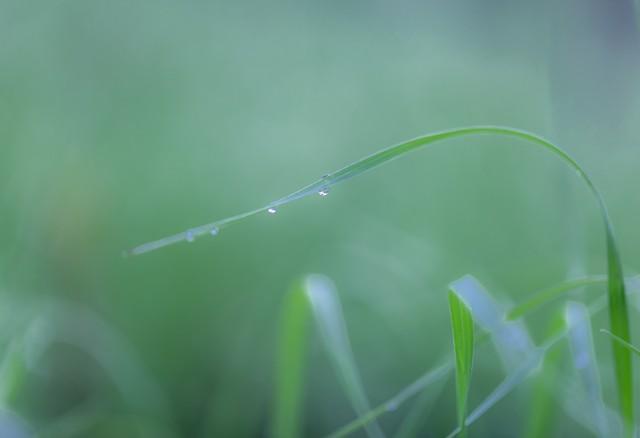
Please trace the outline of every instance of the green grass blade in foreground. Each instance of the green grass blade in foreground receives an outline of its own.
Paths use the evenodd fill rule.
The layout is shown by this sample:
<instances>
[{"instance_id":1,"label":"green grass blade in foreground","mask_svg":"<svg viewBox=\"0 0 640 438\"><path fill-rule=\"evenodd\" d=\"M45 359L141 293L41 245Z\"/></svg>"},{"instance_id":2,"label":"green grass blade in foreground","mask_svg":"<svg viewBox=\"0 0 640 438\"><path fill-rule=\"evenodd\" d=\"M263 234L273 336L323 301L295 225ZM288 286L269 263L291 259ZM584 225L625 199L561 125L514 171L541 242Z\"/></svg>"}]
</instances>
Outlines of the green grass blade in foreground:
<instances>
[{"instance_id":1,"label":"green grass blade in foreground","mask_svg":"<svg viewBox=\"0 0 640 438\"><path fill-rule=\"evenodd\" d=\"M621 338L615 335L609 331L605 329L601 329L601 332L606 334L610 336L613 340L637 355L639 355L640 357L640 349L637 347L625 341Z\"/></svg>"},{"instance_id":2,"label":"green grass blade in foreground","mask_svg":"<svg viewBox=\"0 0 640 438\"><path fill-rule=\"evenodd\" d=\"M427 372L402 390L395 396L383 404L354 420L330 435L330 437L342 437L359 429L373 419L389 411L388 406L398 407L411 396L418 393L439 380L431 378L438 369ZM518 379L512 377L504 381L500 390L486 399L482 407L482 415L501 399L497 395L508 393L517 386ZM547 331L546 339L556 341L562 338L567 329L563 318L555 318ZM590 314L597 314L606 307L606 300L600 299L605 297L600 297L591 304L588 309ZM636 282L637 284L630 284L629 293L640 293L640 276L630 277L627 282ZM573 279L547 289L556 289L565 284L573 284L580 288L580 279ZM445 376L453 367L453 362L450 357L443 365L446 369ZM553 344L547 343L545 358L552 354L557 357L557 350L548 349ZM524 373L519 369L523 367L521 362L518 367L511 371L512 374L522 375ZM476 344L480 344L489 338L480 334L476 339ZM534 355L528 355L525 359L535 365ZM535 307L529 307L523 312L522 317L533 311ZM453 282L452 286L458 285L459 290L460 280L470 276L466 276ZM534 354L539 351L537 346L530 352ZM474 419L477 420L481 415L475 414ZM528 430L535 432L530 426ZM521 307L525 302L515 307ZM531 371L536 368L530 366ZM471 312L475 315L473 307ZM527 436L540 436L535 434Z\"/></svg>"},{"instance_id":3,"label":"green grass blade in foreground","mask_svg":"<svg viewBox=\"0 0 640 438\"><path fill-rule=\"evenodd\" d=\"M593 343L589 312L585 304L574 302L568 302L565 309L565 318L568 329L568 337L576 371L581 385L585 391L587 408L585 413L594 424L598 436L604 437L611 436L609 429L606 408L602 395L602 391L599 378L599 373Z\"/></svg>"},{"instance_id":4,"label":"green grass blade in foreground","mask_svg":"<svg viewBox=\"0 0 640 438\"><path fill-rule=\"evenodd\" d=\"M531 405L526 425L524 429L523 438L535 438L549 436L553 435L552 430L553 421L557 414L558 406L555 402L554 398L556 387L558 380L558 365L561 361L561 356L562 350L558 349L551 349L545 355L541 364L540 372L536 374L532 387L533 394L531 398ZM548 324L546 331L546 338L551 338L560 333L564 332L566 328L563 312L554 313Z\"/></svg>"},{"instance_id":5,"label":"green grass blade in foreground","mask_svg":"<svg viewBox=\"0 0 640 438\"><path fill-rule=\"evenodd\" d=\"M326 277L319 275L309 275L305 280L304 284L305 290L319 333L337 373L341 383L344 388L351 403L358 416L365 416L370 410L370 405L364 390L355 362L350 344L342 311L333 283ZM367 423L365 427L368 434L371 438L379 438L385 436L377 422L374 420Z\"/></svg>"},{"instance_id":6,"label":"green grass blade in foreground","mask_svg":"<svg viewBox=\"0 0 640 438\"><path fill-rule=\"evenodd\" d=\"M476 278L470 275L466 275L451 283L449 287L457 293L468 305L471 311L473 319L477 326L489 333L506 369L509 370L521 362L536 347L522 321L506 321L504 308L486 289Z\"/></svg>"},{"instance_id":7,"label":"green grass blade in foreground","mask_svg":"<svg viewBox=\"0 0 640 438\"><path fill-rule=\"evenodd\" d=\"M604 200L587 174L571 156L550 141L529 132L511 128L494 126L471 126L426 135L389 147L357 161L322 178L290 194L259 208L182 232L156 241L141 245L127 252L128 255L140 254L182 241L192 241L199 236L207 234L217 234L223 227L266 211L274 211L279 207L313 194L324 193L333 186L364 173L418 149L448 139L484 134L517 138L549 151L573 169L587 186L597 202L605 227L605 236L607 252L608 292L610 326L613 334L629 343L630 339L628 312L624 289L623 273L612 226ZM629 434L633 427L634 410L633 405L633 374L630 351L617 343L613 342L613 355L620 409Z\"/></svg>"},{"instance_id":8,"label":"green grass blade in foreground","mask_svg":"<svg viewBox=\"0 0 640 438\"><path fill-rule=\"evenodd\" d=\"M309 307L302 281L296 283L285 299L283 311L280 322L276 370L275 406L272 421L272 436L280 438L293 438L301 435L300 431L302 415L304 380L304 373L306 362L306 348L308 331Z\"/></svg>"},{"instance_id":9,"label":"green grass blade in foreground","mask_svg":"<svg viewBox=\"0 0 640 438\"><path fill-rule=\"evenodd\" d=\"M466 436L466 429L465 422L467 411L468 397L473 364L474 348L474 327L471 312L468 306L457 293L453 288L448 294L453 343L455 359L455 372L456 394L458 423L460 428L460 433L463 437Z\"/></svg>"}]
</instances>

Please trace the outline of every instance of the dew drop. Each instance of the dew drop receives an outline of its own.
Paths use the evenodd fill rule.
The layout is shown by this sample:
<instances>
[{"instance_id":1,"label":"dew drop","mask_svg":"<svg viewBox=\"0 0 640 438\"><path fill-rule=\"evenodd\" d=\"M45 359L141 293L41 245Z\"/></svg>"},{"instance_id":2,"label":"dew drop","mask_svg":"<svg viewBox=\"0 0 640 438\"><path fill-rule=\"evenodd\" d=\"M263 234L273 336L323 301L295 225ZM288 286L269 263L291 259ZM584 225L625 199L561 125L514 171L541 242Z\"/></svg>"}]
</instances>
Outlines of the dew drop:
<instances>
[{"instance_id":1,"label":"dew drop","mask_svg":"<svg viewBox=\"0 0 640 438\"><path fill-rule=\"evenodd\" d=\"M329 192L329 190L325 188L318 191L318 195L322 196L320 197L324 197L328 196Z\"/></svg>"},{"instance_id":2,"label":"dew drop","mask_svg":"<svg viewBox=\"0 0 640 438\"><path fill-rule=\"evenodd\" d=\"M187 242L193 242L195 240L194 237L193 232L190 230L186 232L186 236L185 237Z\"/></svg>"},{"instance_id":3,"label":"dew drop","mask_svg":"<svg viewBox=\"0 0 640 438\"><path fill-rule=\"evenodd\" d=\"M274 214L278 211L274 208L268 208L267 212L270 214Z\"/></svg>"},{"instance_id":4,"label":"dew drop","mask_svg":"<svg viewBox=\"0 0 640 438\"><path fill-rule=\"evenodd\" d=\"M211 228L209 232L212 236L214 236L218 235L219 231L219 229L215 226Z\"/></svg>"}]
</instances>

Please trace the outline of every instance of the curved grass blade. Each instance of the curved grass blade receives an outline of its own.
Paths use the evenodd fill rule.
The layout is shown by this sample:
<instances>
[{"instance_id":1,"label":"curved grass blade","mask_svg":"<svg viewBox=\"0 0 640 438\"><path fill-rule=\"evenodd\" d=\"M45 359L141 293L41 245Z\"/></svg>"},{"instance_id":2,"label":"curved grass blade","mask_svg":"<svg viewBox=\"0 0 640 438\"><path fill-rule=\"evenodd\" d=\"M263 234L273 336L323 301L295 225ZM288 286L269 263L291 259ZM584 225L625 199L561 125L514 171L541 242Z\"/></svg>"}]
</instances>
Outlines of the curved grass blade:
<instances>
[{"instance_id":1,"label":"curved grass blade","mask_svg":"<svg viewBox=\"0 0 640 438\"><path fill-rule=\"evenodd\" d=\"M308 302L302 282L297 282L286 298L280 324L276 370L275 406L272 422L272 436L280 438L294 438L300 436L303 400L304 374L308 328L308 319L310 315Z\"/></svg>"},{"instance_id":2,"label":"curved grass blade","mask_svg":"<svg viewBox=\"0 0 640 438\"><path fill-rule=\"evenodd\" d=\"M612 436L609 431L606 408L602 395L598 369L592 338L589 312L585 304L574 302L568 302L565 309L565 317L568 328L568 337L576 371L582 386L586 392L587 411L589 416L595 424L595 428L599 436L603 437Z\"/></svg>"},{"instance_id":3,"label":"curved grass blade","mask_svg":"<svg viewBox=\"0 0 640 438\"><path fill-rule=\"evenodd\" d=\"M426 135L389 147L357 161L322 178L290 194L257 209L191 229L184 232L136 247L125 253L129 255L140 254L182 241L192 241L203 234L217 234L220 229L231 224L265 211L274 211L278 207L313 194L324 193L331 187L375 168L408 153L443 140L474 135L487 134L511 137L526 141L549 151L558 157L574 170L586 185L596 200L605 226L605 236L607 252L608 298L611 332L626 342L630 341L628 310L624 289L623 273L612 226L604 200L587 174L577 162L563 150L551 142L537 135L517 129L495 126L470 126ZM633 428L633 374L630 351L618 343L612 342L613 354L620 409L626 425L627 435Z\"/></svg>"},{"instance_id":4,"label":"curved grass blade","mask_svg":"<svg viewBox=\"0 0 640 438\"><path fill-rule=\"evenodd\" d=\"M306 277L304 285L306 294L322 340L350 401L358 416L365 416L370 410L370 405L366 395L357 369L348 337L342 310L333 283L326 277L319 275L311 275ZM366 424L365 428L370 438L380 438L385 436L375 419Z\"/></svg>"},{"instance_id":5,"label":"curved grass blade","mask_svg":"<svg viewBox=\"0 0 640 438\"><path fill-rule=\"evenodd\" d=\"M455 374L458 421L461 436L466 436L466 430L465 421L467 413L468 396L469 392L473 363L474 351L474 325L470 308L457 293L455 289L451 289L448 295L455 361Z\"/></svg>"}]
</instances>

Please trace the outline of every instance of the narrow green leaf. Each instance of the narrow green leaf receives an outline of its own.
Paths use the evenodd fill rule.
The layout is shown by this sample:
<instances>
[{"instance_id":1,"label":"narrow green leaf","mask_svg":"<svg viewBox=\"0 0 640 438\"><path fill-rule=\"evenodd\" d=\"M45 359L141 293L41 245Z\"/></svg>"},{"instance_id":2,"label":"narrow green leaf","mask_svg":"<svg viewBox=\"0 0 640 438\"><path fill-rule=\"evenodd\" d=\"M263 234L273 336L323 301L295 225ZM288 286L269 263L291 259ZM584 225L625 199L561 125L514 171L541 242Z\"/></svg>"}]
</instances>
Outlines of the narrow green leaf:
<instances>
[{"instance_id":1,"label":"narrow green leaf","mask_svg":"<svg viewBox=\"0 0 640 438\"><path fill-rule=\"evenodd\" d=\"M505 308L492 297L483 285L474 277L470 275L466 275L451 283L449 287L468 304L474 321L478 326L489 333L507 371L518 364L531 353L535 346L523 322L519 321L505 321Z\"/></svg>"},{"instance_id":2,"label":"narrow green leaf","mask_svg":"<svg viewBox=\"0 0 640 438\"><path fill-rule=\"evenodd\" d=\"M309 311L309 307L303 284L298 281L287 296L284 304L284 308L280 323L276 369L275 403L272 424L272 436L280 438L292 438L300 436L300 429L302 416L304 377Z\"/></svg>"},{"instance_id":3,"label":"narrow green leaf","mask_svg":"<svg viewBox=\"0 0 640 438\"><path fill-rule=\"evenodd\" d=\"M466 437L466 430L465 421L467 413L467 404L473 364L474 348L474 327L470 309L466 303L458 296L454 289L449 291L449 304L455 360L456 392L458 419L461 435Z\"/></svg>"},{"instance_id":4,"label":"narrow green leaf","mask_svg":"<svg viewBox=\"0 0 640 438\"><path fill-rule=\"evenodd\" d=\"M200 236L207 234L216 235L223 228L231 224L266 211L273 212L279 207L313 194L324 193L331 187L362 174L411 152L443 140L474 135L486 134L511 137L526 141L551 152L573 169L586 185L596 200L604 222L607 254L608 301L611 332L626 342L630 341L628 310L625 294L622 267L615 240L613 229L604 200L587 174L570 155L550 141L531 133L511 128L494 126L471 126L425 135L382 150L338 170L290 194L259 208L185 231L159 240L141 245L126 252L126 256L140 254L182 241L191 241ZM633 395L633 374L630 351L618 343L613 342L613 354L620 409L626 425L627 436L632 434L634 420Z\"/></svg>"},{"instance_id":5,"label":"narrow green leaf","mask_svg":"<svg viewBox=\"0 0 640 438\"><path fill-rule=\"evenodd\" d=\"M535 293L523 302L518 305L513 307L507 314L507 319L512 320L520 318L525 314L547 303L552 301L566 293L580 287L607 283L607 276L587 276L587 277L569 280L566 281Z\"/></svg>"},{"instance_id":6,"label":"narrow green leaf","mask_svg":"<svg viewBox=\"0 0 640 438\"><path fill-rule=\"evenodd\" d=\"M440 381L448 374L452 367L450 363L445 364L435 368L425 373L418 379L406 387L396 395L382 404L373 409L362 416L357 418L328 436L328 438L337 438L344 437L356 431L370 423L385 413L395 411L408 400L436 382Z\"/></svg>"},{"instance_id":7,"label":"narrow green leaf","mask_svg":"<svg viewBox=\"0 0 640 438\"><path fill-rule=\"evenodd\" d=\"M333 283L326 277L319 275L309 275L304 282L305 291L311 305L311 309L320 335L339 378L354 409L358 416L365 416L370 410L370 405L364 390L355 362L349 340L342 310ZM366 431L371 438L379 438L385 436L377 422L373 419L366 424Z\"/></svg>"},{"instance_id":8,"label":"narrow green leaf","mask_svg":"<svg viewBox=\"0 0 640 438\"><path fill-rule=\"evenodd\" d=\"M615 335L608 330L604 329L601 329L601 332L606 334L610 336L614 341L618 343L622 346L635 354L640 356L640 349L637 347L627 342L623 339Z\"/></svg>"}]
</instances>

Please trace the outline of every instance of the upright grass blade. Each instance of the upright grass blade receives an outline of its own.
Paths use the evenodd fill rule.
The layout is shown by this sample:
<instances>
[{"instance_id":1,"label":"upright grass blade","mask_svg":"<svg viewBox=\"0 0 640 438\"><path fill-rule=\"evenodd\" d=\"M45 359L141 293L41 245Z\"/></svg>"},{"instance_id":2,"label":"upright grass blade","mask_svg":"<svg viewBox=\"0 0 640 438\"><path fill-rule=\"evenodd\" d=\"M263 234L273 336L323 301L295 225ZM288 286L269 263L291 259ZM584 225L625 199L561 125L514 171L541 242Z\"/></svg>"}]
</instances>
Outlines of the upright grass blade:
<instances>
[{"instance_id":1,"label":"upright grass blade","mask_svg":"<svg viewBox=\"0 0 640 438\"><path fill-rule=\"evenodd\" d=\"M455 375L458 421L461 436L466 436L466 430L465 421L467 413L467 404L473 364L474 348L474 328L473 321L469 307L458 295L454 289L449 290L449 304L455 360Z\"/></svg>"},{"instance_id":2,"label":"upright grass blade","mask_svg":"<svg viewBox=\"0 0 640 438\"><path fill-rule=\"evenodd\" d=\"M330 437L341 437L356 431L372 420L389 411L390 406L397 408L408 399L407 395L412 395L424 390L440 379L431 379L439 368L427 372L402 390L396 395L383 404L372 410L363 416L359 417L330 435ZM536 355L541 353L540 347L534 347L519 365L510 371L510 375L474 412L472 420L476 421L505 395L529 376L522 369L533 371L537 368ZM545 358L552 356L552 361L556 361L559 350L550 348L568 332L563 318L555 318L548 330L542 353ZM599 314L606 306L606 297L600 297L588 306L589 315ZM542 436L535 431L538 424L529 424L526 436L533 437ZM581 287L579 279L574 279L552 287L546 290L556 289L565 284L577 284L573 287ZM629 295L640 293L640 282L629 287ZM454 366L453 360L449 358L442 367L446 367L445 376ZM457 287L461 290L459 281L473 276L466 276L453 282L450 287ZM481 335L476 336L476 344L481 344L489 338ZM536 308L528 306L520 316L526 316ZM640 277L636 276L627 280L634 283ZM460 429L456 429L451 435L457 434ZM525 306L526 301L515 307ZM543 377L549 377L549 373L545 373ZM542 405L545 401L543 397L540 401ZM470 424L468 418L466 424ZM409 430L409 436L413 436ZM489 313L494 313L492 309ZM554 368L552 363L550 368Z\"/></svg>"},{"instance_id":3,"label":"upright grass blade","mask_svg":"<svg viewBox=\"0 0 640 438\"><path fill-rule=\"evenodd\" d=\"M628 310L624 290L623 273L612 226L604 200L587 174L571 156L550 141L531 133L513 128L493 126L471 126L425 135L382 150L329 174L314 182L288 195L274 201L260 208L204 225L152 242L141 245L127 252L127 255L140 254L182 241L192 241L201 235L210 234L216 235L223 227L265 211L274 212L276 208L313 194L323 194L331 187L362 174L408 153L447 139L483 134L511 137L526 141L551 152L572 168L587 186L597 203L604 222L607 253L609 319L612 333L626 342L630 341ZM632 433L634 412L633 389L633 377L630 351L614 341L612 346L620 409L625 422L628 436Z\"/></svg>"},{"instance_id":4,"label":"upright grass blade","mask_svg":"<svg viewBox=\"0 0 640 438\"><path fill-rule=\"evenodd\" d=\"M364 416L370 411L370 405L365 393L353 356L342 311L333 283L326 277L319 275L310 275L305 280L305 291L322 340L350 401L358 416ZM375 419L365 425L366 430L370 438L380 438L385 436Z\"/></svg>"},{"instance_id":5,"label":"upright grass blade","mask_svg":"<svg viewBox=\"0 0 640 438\"><path fill-rule=\"evenodd\" d=\"M535 380L532 385L533 390L533 394L527 422L522 435L525 438L535 438L547 436L552 436L551 426L557 410L557 406L554 401L554 396L558 379L557 365L561 359L561 349L551 349L545 356L541 364L540 372L535 376ZM557 314L552 317L546 332L546 337L550 338L562 331L564 331L566 326L563 315Z\"/></svg>"},{"instance_id":6,"label":"upright grass blade","mask_svg":"<svg viewBox=\"0 0 640 438\"><path fill-rule=\"evenodd\" d=\"M291 292L287 295L280 324L276 370L275 404L272 422L272 436L279 438L293 438L301 436L300 431L303 401L304 375L309 314L309 305L302 281L296 283Z\"/></svg>"},{"instance_id":7,"label":"upright grass blade","mask_svg":"<svg viewBox=\"0 0 640 438\"><path fill-rule=\"evenodd\" d=\"M489 333L507 370L509 370L518 364L531 353L535 346L527 330L522 321L505 321L505 309L489 293L477 279L470 275L466 275L449 284L450 289L454 290L469 306L474 322L481 328Z\"/></svg>"},{"instance_id":8,"label":"upright grass blade","mask_svg":"<svg viewBox=\"0 0 640 438\"><path fill-rule=\"evenodd\" d=\"M568 328L568 338L574 362L575 368L582 386L586 393L588 416L592 419L599 436L604 437L611 436L609 429L606 408L602 395L598 369L593 343L589 313L587 308L584 304L575 302L568 302L565 309L565 317Z\"/></svg>"}]
</instances>

